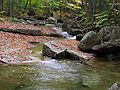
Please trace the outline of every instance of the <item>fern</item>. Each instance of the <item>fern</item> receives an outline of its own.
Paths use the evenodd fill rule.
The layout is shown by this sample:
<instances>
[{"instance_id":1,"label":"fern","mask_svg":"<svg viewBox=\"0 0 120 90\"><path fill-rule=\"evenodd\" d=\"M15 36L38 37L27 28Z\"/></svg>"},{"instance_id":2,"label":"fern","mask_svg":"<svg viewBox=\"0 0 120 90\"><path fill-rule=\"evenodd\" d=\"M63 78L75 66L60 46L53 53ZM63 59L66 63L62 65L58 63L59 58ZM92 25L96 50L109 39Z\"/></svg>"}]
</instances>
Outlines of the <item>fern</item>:
<instances>
[{"instance_id":1,"label":"fern","mask_svg":"<svg viewBox=\"0 0 120 90\"><path fill-rule=\"evenodd\" d=\"M109 20L105 18L100 20L96 23L96 27L101 27L107 24L104 24Z\"/></svg>"},{"instance_id":2,"label":"fern","mask_svg":"<svg viewBox=\"0 0 120 90\"><path fill-rule=\"evenodd\" d=\"M96 19L94 23L95 23L95 27L102 27L106 25L107 24L108 24L109 19L108 21L109 13L108 11L104 11L104 12L97 14L95 16Z\"/></svg>"}]
</instances>

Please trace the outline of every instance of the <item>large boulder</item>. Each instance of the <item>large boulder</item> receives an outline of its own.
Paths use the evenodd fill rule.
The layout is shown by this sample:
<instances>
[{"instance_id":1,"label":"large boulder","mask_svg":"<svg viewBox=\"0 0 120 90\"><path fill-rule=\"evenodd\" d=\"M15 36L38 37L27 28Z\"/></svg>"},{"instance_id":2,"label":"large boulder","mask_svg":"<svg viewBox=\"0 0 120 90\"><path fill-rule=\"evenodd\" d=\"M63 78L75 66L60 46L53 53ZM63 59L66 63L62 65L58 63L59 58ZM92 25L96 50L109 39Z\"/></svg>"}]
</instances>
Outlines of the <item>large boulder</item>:
<instances>
[{"instance_id":1,"label":"large boulder","mask_svg":"<svg viewBox=\"0 0 120 90\"><path fill-rule=\"evenodd\" d=\"M109 53L113 53L120 52L120 27L116 26L110 26L112 27L108 26L106 26L102 28L97 34L97 36L99 40L101 43L93 46L92 49L93 50L97 52L98 53L107 53L105 54Z\"/></svg>"},{"instance_id":2,"label":"large boulder","mask_svg":"<svg viewBox=\"0 0 120 90\"><path fill-rule=\"evenodd\" d=\"M109 41L114 41L118 39L120 39L120 27L116 26L107 26L103 27L97 34L97 38L98 36L99 42L100 40L102 44L103 43Z\"/></svg>"},{"instance_id":3,"label":"large boulder","mask_svg":"<svg viewBox=\"0 0 120 90\"><path fill-rule=\"evenodd\" d=\"M68 58L74 60L79 60L86 63L92 58L94 58L94 55L89 53L88 55L88 53L84 53L80 51L79 50L77 46L77 45L79 42L75 40L55 40L57 41L52 41L45 43L44 42L43 51L43 55L48 56L54 58Z\"/></svg>"},{"instance_id":4,"label":"large boulder","mask_svg":"<svg viewBox=\"0 0 120 90\"><path fill-rule=\"evenodd\" d=\"M97 33L93 31L91 31L84 35L84 37L83 37L78 45L79 48L84 51L88 51L90 50L96 53L102 53L100 54L104 53L103 54L107 53L105 54L110 53L115 53L117 50L119 53L120 49L120 28L116 26L106 26L104 27Z\"/></svg>"},{"instance_id":5,"label":"large boulder","mask_svg":"<svg viewBox=\"0 0 120 90\"><path fill-rule=\"evenodd\" d=\"M111 41L105 42L101 44L96 45L92 47L92 50L96 51L98 53L107 53L105 54L110 53L115 53L119 51L120 51L120 40L116 41Z\"/></svg>"},{"instance_id":6,"label":"large boulder","mask_svg":"<svg viewBox=\"0 0 120 90\"><path fill-rule=\"evenodd\" d=\"M111 28L107 26L103 27L97 34L97 36L100 42L102 43L110 40L111 34Z\"/></svg>"},{"instance_id":7,"label":"large boulder","mask_svg":"<svg viewBox=\"0 0 120 90\"><path fill-rule=\"evenodd\" d=\"M78 43L78 47L80 48L80 50L86 51L91 50L94 45L98 44L97 33L93 31L91 31L86 34L84 36L81 40L79 44Z\"/></svg>"}]
</instances>

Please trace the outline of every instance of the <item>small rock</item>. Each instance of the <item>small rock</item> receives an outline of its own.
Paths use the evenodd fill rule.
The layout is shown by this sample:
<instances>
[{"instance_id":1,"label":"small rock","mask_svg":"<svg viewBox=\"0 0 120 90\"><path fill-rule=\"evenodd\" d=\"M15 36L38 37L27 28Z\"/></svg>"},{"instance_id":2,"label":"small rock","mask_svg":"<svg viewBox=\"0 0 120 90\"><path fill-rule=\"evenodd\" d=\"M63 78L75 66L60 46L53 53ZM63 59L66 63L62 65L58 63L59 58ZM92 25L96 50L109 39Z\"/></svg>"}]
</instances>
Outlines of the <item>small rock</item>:
<instances>
[{"instance_id":1,"label":"small rock","mask_svg":"<svg viewBox=\"0 0 120 90\"><path fill-rule=\"evenodd\" d=\"M48 23L51 24L57 24L57 20L55 18L51 17L50 16L47 20Z\"/></svg>"},{"instance_id":2,"label":"small rock","mask_svg":"<svg viewBox=\"0 0 120 90\"><path fill-rule=\"evenodd\" d=\"M35 20L34 22L34 26L38 26L45 25L45 21Z\"/></svg>"},{"instance_id":3,"label":"small rock","mask_svg":"<svg viewBox=\"0 0 120 90\"><path fill-rule=\"evenodd\" d=\"M80 34L76 35L76 40L80 41L83 37L83 34Z\"/></svg>"},{"instance_id":4,"label":"small rock","mask_svg":"<svg viewBox=\"0 0 120 90\"><path fill-rule=\"evenodd\" d=\"M80 29L72 29L67 32L71 35L75 35L82 34L82 30Z\"/></svg>"},{"instance_id":5,"label":"small rock","mask_svg":"<svg viewBox=\"0 0 120 90\"><path fill-rule=\"evenodd\" d=\"M112 87L107 90L120 90L120 84L116 83L115 83L111 86Z\"/></svg>"}]
</instances>

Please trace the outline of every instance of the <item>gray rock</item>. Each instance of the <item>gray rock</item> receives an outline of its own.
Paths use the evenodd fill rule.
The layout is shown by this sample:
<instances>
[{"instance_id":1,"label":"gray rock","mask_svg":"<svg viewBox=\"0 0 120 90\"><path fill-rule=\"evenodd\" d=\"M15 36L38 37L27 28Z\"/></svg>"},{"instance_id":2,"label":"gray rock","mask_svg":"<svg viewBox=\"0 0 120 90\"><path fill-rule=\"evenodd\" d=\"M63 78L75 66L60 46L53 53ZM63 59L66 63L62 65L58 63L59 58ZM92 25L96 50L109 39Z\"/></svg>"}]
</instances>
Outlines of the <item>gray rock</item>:
<instances>
[{"instance_id":1,"label":"gray rock","mask_svg":"<svg viewBox=\"0 0 120 90\"><path fill-rule=\"evenodd\" d=\"M97 33L93 31L91 31L86 34L84 36L81 40L79 44L78 43L78 47L81 49L79 50L91 50L93 46L97 44L98 42Z\"/></svg>"},{"instance_id":2,"label":"gray rock","mask_svg":"<svg viewBox=\"0 0 120 90\"><path fill-rule=\"evenodd\" d=\"M43 52L42 50L43 54L43 55L48 56L54 58L63 58L65 55L64 56L66 48L60 47L57 46L55 42L56 41L49 41L51 42L44 43L43 48Z\"/></svg>"},{"instance_id":3,"label":"gray rock","mask_svg":"<svg viewBox=\"0 0 120 90\"><path fill-rule=\"evenodd\" d=\"M47 20L48 23L51 24L57 24L57 19L53 18L54 17L49 17Z\"/></svg>"},{"instance_id":4,"label":"gray rock","mask_svg":"<svg viewBox=\"0 0 120 90\"><path fill-rule=\"evenodd\" d=\"M63 23L62 26L63 31L67 31L67 32L72 30L72 20L67 18L65 18Z\"/></svg>"},{"instance_id":5,"label":"gray rock","mask_svg":"<svg viewBox=\"0 0 120 90\"><path fill-rule=\"evenodd\" d=\"M78 60L82 62L82 63L89 64L88 61L94 57L93 54L88 53L90 54L86 53L84 53L80 51L77 51L68 49L67 48L65 57L73 60Z\"/></svg>"},{"instance_id":6,"label":"gray rock","mask_svg":"<svg viewBox=\"0 0 120 90\"><path fill-rule=\"evenodd\" d=\"M71 35L75 35L82 34L82 30L80 29L73 29L73 28L67 32Z\"/></svg>"},{"instance_id":7,"label":"gray rock","mask_svg":"<svg viewBox=\"0 0 120 90\"><path fill-rule=\"evenodd\" d=\"M0 31L9 32L21 34L27 35L40 36L44 34L40 31L42 30L33 30L21 29L14 29L16 30L3 28L1 29L0 30Z\"/></svg>"},{"instance_id":8,"label":"gray rock","mask_svg":"<svg viewBox=\"0 0 120 90\"><path fill-rule=\"evenodd\" d=\"M52 26L48 26L49 31L45 32L44 30L42 31L41 29L41 33L42 32L44 36L48 36L57 37L61 37L61 32L62 32L61 28L56 27Z\"/></svg>"},{"instance_id":9,"label":"gray rock","mask_svg":"<svg viewBox=\"0 0 120 90\"><path fill-rule=\"evenodd\" d=\"M115 83L111 86L112 87L107 90L120 90L120 84L116 83Z\"/></svg>"},{"instance_id":10,"label":"gray rock","mask_svg":"<svg viewBox=\"0 0 120 90\"><path fill-rule=\"evenodd\" d=\"M109 41L115 41L116 39L120 39L120 27L116 26L110 26L112 27L108 26L103 27L97 34L97 38L98 36L99 41L101 41L101 43Z\"/></svg>"},{"instance_id":11,"label":"gray rock","mask_svg":"<svg viewBox=\"0 0 120 90\"><path fill-rule=\"evenodd\" d=\"M38 26L45 25L45 21L36 20L32 23L34 23L34 26Z\"/></svg>"},{"instance_id":12,"label":"gray rock","mask_svg":"<svg viewBox=\"0 0 120 90\"><path fill-rule=\"evenodd\" d=\"M106 52L106 54L119 52L120 50L120 40L116 41L111 41L105 42L101 44L95 45L92 47L92 51L93 49L96 53L100 53L103 54L101 53L105 54Z\"/></svg>"},{"instance_id":13,"label":"gray rock","mask_svg":"<svg viewBox=\"0 0 120 90\"><path fill-rule=\"evenodd\" d=\"M73 48L77 48L77 44L75 45L74 45L76 42L79 43L77 41L73 40L55 40L57 41L52 41L45 43L44 42L43 51L43 55L48 56L54 58L59 58L57 59L62 58L68 58L72 60L78 60L82 62L87 63L87 61L88 61L92 58L94 58L94 55L92 54L84 53L78 50L74 50ZM71 42L74 44L72 45L71 46ZM65 43L67 44L64 44Z\"/></svg>"},{"instance_id":14,"label":"gray rock","mask_svg":"<svg viewBox=\"0 0 120 90\"><path fill-rule=\"evenodd\" d=\"M83 34L79 34L77 35L76 36L76 40L80 41L82 39L84 35Z\"/></svg>"},{"instance_id":15,"label":"gray rock","mask_svg":"<svg viewBox=\"0 0 120 90\"><path fill-rule=\"evenodd\" d=\"M97 33L93 31L91 31L84 35L84 36L81 40L78 46L80 49L80 50L87 51L91 50L93 52L98 54L99 53L108 55L106 54L109 54L119 52L120 52L120 27L116 26L106 26L104 27ZM114 55L113 54L113 58L114 58L116 58L116 54L115 57L114 57ZM109 58L109 55L108 56Z\"/></svg>"}]
</instances>

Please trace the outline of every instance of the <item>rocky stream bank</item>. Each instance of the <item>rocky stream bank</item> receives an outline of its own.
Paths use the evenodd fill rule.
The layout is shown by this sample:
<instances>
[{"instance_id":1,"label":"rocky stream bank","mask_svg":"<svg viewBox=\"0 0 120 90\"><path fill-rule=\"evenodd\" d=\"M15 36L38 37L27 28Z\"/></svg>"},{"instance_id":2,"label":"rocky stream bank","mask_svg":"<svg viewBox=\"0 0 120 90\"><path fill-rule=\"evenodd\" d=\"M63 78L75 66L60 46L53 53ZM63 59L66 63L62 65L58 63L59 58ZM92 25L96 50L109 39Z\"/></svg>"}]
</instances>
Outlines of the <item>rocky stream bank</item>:
<instances>
[{"instance_id":1,"label":"rocky stream bank","mask_svg":"<svg viewBox=\"0 0 120 90\"><path fill-rule=\"evenodd\" d=\"M37 63L35 64L41 63L41 60L31 55L32 51L29 50L30 48L35 47L37 43L41 43L43 44L43 48L42 53L39 53L39 55L50 57L54 59L66 59L78 61L84 64L86 64L99 69L104 71L110 69L111 71L110 64L113 70L113 68L117 64L113 65L107 62L111 62L111 60L118 60L114 63L118 62L119 64L120 54L119 56L120 44L120 38L119 31L120 31L119 27L114 27L111 31L111 27L104 27L99 31L98 32L92 31L87 31L84 29L73 29L68 32L62 31L61 27L55 24L53 25L47 25L41 26L32 24L20 23L16 23L0 22L0 58L1 64L6 63L4 64L17 65L22 65L26 64ZM102 57L106 57L109 59L104 61L102 61L95 58ZM81 82L85 84L83 85L90 86L88 85L92 83L91 82L86 84L86 82ZM112 85L114 86L109 89L111 90L115 90L113 89L115 85ZM114 88L119 87L119 85L118 85ZM104 67L108 69L103 69ZM119 71L119 68L116 69ZM72 35L69 34L73 33L72 34ZM108 73L111 74L111 72Z\"/></svg>"},{"instance_id":2,"label":"rocky stream bank","mask_svg":"<svg viewBox=\"0 0 120 90\"><path fill-rule=\"evenodd\" d=\"M120 28L115 26L112 27L108 26L104 27L100 30L97 32L93 31L89 31L81 28L81 27L76 29L74 28L72 29L71 27L67 32L63 31L65 29L64 24L58 24L58 26L55 19L54 21L52 17L52 25L49 21L50 24L47 23L46 25L42 26L37 25L37 27L34 23L32 24L24 23L16 23L0 22L0 27L1 47L1 51L0 53L1 61L6 63L11 64L19 63L22 61L30 61L36 58L31 57L29 51L27 50L35 45L32 43L44 43L43 46L43 55L48 56L54 58L68 58L74 60L79 60L87 64L90 62L94 61L94 58L96 58L96 56L101 56L106 57L110 60L115 60L120 58L119 56L120 46L120 37L119 32L120 34ZM70 39L74 39L75 40L70 40ZM66 28L68 26L67 24Z\"/></svg>"}]
</instances>

